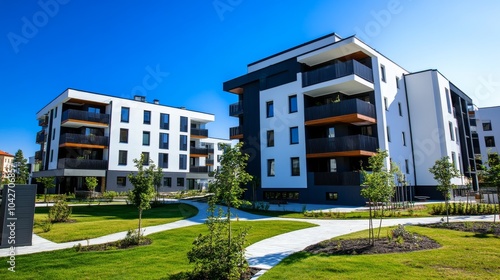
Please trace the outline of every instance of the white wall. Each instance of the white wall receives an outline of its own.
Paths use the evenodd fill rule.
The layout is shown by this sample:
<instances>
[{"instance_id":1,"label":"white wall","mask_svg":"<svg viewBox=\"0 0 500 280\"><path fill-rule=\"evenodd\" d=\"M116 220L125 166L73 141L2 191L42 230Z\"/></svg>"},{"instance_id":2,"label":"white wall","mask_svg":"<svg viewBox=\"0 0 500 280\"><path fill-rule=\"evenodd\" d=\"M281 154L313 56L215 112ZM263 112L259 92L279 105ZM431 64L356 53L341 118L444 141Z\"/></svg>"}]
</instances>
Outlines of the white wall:
<instances>
[{"instance_id":1,"label":"white wall","mask_svg":"<svg viewBox=\"0 0 500 280\"><path fill-rule=\"evenodd\" d=\"M477 129L478 137L483 164L487 162L488 157L488 153L500 153L500 106L495 106L497 107L480 108L476 111ZM485 138L487 136L493 136L495 141L495 147L486 147ZM492 131L484 131L483 127L483 123L487 122L491 122Z\"/></svg>"}]
</instances>

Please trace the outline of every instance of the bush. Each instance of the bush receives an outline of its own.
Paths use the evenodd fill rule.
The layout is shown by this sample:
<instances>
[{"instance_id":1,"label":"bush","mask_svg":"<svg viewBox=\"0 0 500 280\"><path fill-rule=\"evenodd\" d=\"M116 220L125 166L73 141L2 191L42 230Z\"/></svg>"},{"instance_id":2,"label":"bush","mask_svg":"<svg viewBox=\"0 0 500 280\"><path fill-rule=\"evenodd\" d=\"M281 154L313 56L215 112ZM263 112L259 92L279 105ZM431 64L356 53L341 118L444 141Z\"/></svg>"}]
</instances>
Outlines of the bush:
<instances>
[{"instance_id":1,"label":"bush","mask_svg":"<svg viewBox=\"0 0 500 280\"><path fill-rule=\"evenodd\" d=\"M461 203L450 203L448 206L448 211L450 215L489 215L497 213L497 209L498 209L497 205L491 204L481 204L479 203L475 204L471 204L467 205L466 203L459 202ZM432 205L430 209L430 215L446 215L446 205L443 203L435 205Z\"/></svg>"},{"instance_id":2,"label":"bush","mask_svg":"<svg viewBox=\"0 0 500 280\"><path fill-rule=\"evenodd\" d=\"M40 225L44 233L45 232L49 232L51 229L52 228L52 224L50 220L48 219L47 219L43 221Z\"/></svg>"},{"instance_id":3,"label":"bush","mask_svg":"<svg viewBox=\"0 0 500 280\"><path fill-rule=\"evenodd\" d=\"M63 194L62 196L58 196L55 200L55 204L50 208L48 216L48 220L52 223L62 222L66 222L68 221L72 211L71 207L69 207L67 201L66 203L66 198Z\"/></svg>"},{"instance_id":4,"label":"bush","mask_svg":"<svg viewBox=\"0 0 500 280\"><path fill-rule=\"evenodd\" d=\"M112 200L113 202L114 198L118 196L118 193L115 191L105 191L102 195L103 198L111 202Z\"/></svg>"}]
</instances>

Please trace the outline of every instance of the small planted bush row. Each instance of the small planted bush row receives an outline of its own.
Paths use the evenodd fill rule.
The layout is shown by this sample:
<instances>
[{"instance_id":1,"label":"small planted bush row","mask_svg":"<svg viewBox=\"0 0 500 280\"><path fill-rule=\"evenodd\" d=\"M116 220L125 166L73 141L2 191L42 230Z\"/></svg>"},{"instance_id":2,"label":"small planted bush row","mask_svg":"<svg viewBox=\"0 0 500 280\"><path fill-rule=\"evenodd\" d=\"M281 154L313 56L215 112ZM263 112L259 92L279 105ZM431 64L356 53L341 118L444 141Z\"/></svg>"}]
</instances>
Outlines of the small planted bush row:
<instances>
[{"instance_id":1,"label":"small planted bush row","mask_svg":"<svg viewBox=\"0 0 500 280\"><path fill-rule=\"evenodd\" d=\"M124 249L137 246L148 245L152 243L151 239L142 235L138 233L138 230L129 229L126 236L124 239L113 242L106 243L102 244L84 246L80 243L72 247L77 251L75 252L96 251L102 251L120 249ZM88 244L88 239L87 242Z\"/></svg>"},{"instance_id":2,"label":"small planted bush row","mask_svg":"<svg viewBox=\"0 0 500 280\"><path fill-rule=\"evenodd\" d=\"M323 212L322 210L318 211L304 211L303 214L306 217L321 218L325 217L330 218L334 218L341 219L346 218L346 213L342 212L332 211L331 210Z\"/></svg>"},{"instance_id":3,"label":"small planted bush row","mask_svg":"<svg viewBox=\"0 0 500 280\"><path fill-rule=\"evenodd\" d=\"M486 204L476 203L472 204L462 203L449 203L448 206L448 213L451 215L487 215L494 214L498 213L498 205L490 204ZM431 215L446 215L447 211L446 210L446 206L443 202L442 204L437 204L431 206L429 211Z\"/></svg>"}]
</instances>

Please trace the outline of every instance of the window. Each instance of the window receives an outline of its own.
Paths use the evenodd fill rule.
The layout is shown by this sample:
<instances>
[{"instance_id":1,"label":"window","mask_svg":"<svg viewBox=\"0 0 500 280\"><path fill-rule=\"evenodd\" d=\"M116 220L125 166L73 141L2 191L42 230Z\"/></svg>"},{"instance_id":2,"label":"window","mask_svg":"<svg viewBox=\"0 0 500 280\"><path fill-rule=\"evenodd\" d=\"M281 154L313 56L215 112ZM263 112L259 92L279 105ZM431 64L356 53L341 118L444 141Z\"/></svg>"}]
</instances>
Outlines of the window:
<instances>
[{"instance_id":1,"label":"window","mask_svg":"<svg viewBox=\"0 0 500 280\"><path fill-rule=\"evenodd\" d=\"M491 131L492 129L491 121L483 121L482 123L483 131Z\"/></svg>"},{"instance_id":2,"label":"window","mask_svg":"<svg viewBox=\"0 0 500 280\"><path fill-rule=\"evenodd\" d=\"M445 92L447 104L447 109L449 114L453 113L451 111L451 103L450 98L449 91L446 87L445 89Z\"/></svg>"},{"instance_id":3,"label":"window","mask_svg":"<svg viewBox=\"0 0 500 280\"><path fill-rule=\"evenodd\" d=\"M461 157L459 153L458 155L458 162L460 174L464 174L463 173L461 161Z\"/></svg>"},{"instance_id":4,"label":"window","mask_svg":"<svg viewBox=\"0 0 500 280\"><path fill-rule=\"evenodd\" d=\"M52 140L55 140L56 130L54 127L52 134Z\"/></svg>"},{"instance_id":5,"label":"window","mask_svg":"<svg viewBox=\"0 0 500 280\"><path fill-rule=\"evenodd\" d=\"M168 154L164 153L159 153L158 164L159 167L164 168L168 168Z\"/></svg>"},{"instance_id":6,"label":"window","mask_svg":"<svg viewBox=\"0 0 500 280\"><path fill-rule=\"evenodd\" d=\"M485 136L485 143L486 147L495 147L495 141L493 136Z\"/></svg>"},{"instance_id":7,"label":"window","mask_svg":"<svg viewBox=\"0 0 500 280\"><path fill-rule=\"evenodd\" d=\"M334 127L330 127L329 129L328 127L328 138L334 138L335 136L335 129Z\"/></svg>"},{"instance_id":8,"label":"window","mask_svg":"<svg viewBox=\"0 0 500 280\"><path fill-rule=\"evenodd\" d=\"M338 193L336 192L327 192L326 195L326 200L338 200Z\"/></svg>"},{"instance_id":9,"label":"window","mask_svg":"<svg viewBox=\"0 0 500 280\"><path fill-rule=\"evenodd\" d=\"M458 144L459 140L458 129L459 128L455 127L455 131L456 141Z\"/></svg>"},{"instance_id":10,"label":"window","mask_svg":"<svg viewBox=\"0 0 500 280\"><path fill-rule=\"evenodd\" d=\"M150 132L148 131L143 131L143 137L142 144L145 146L149 146L150 144Z\"/></svg>"},{"instance_id":11,"label":"window","mask_svg":"<svg viewBox=\"0 0 500 280\"><path fill-rule=\"evenodd\" d=\"M160 129L167 129L168 131L169 127L169 114L165 114L161 113L160 116Z\"/></svg>"},{"instance_id":12,"label":"window","mask_svg":"<svg viewBox=\"0 0 500 280\"><path fill-rule=\"evenodd\" d=\"M170 177L164 177L163 180L163 186L168 187L172 187L172 178Z\"/></svg>"},{"instance_id":13,"label":"window","mask_svg":"<svg viewBox=\"0 0 500 280\"><path fill-rule=\"evenodd\" d=\"M269 118L274 116L274 110L273 101L268 101L266 104L266 117Z\"/></svg>"},{"instance_id":14,"label":"window","mask_svg":"<svg viewBox=\"0 0 500 280\"><path fill-rule=\"evenodd\" d=\"M221 155L217 155L217 162L219 162L220 164L221 160Z\"/></svg>"},{"instance_id":15,"label":"window","mask_svg":"<svg viewBox=\"0 0 500 280\"><path fill-rule=\"evenodd\" d=\"M275 191L264 191L263 194L265 199L268 200L279 200L283 199L290 200L298 200L299 198L299 192L276 191Z\"/></svg>"},{"instance_id":16,"label":"window","mask_svg":"<svg viewBox=\"0 0 500 280\"><path fill-rule=\"evenodd\" d=\"M385 66L383 65L380 66L381 76L381 80L384 82L386 82L386 79Z\"/></svg>"},{"instance_id":17,"label":"window","mask_svg":"<svg viewBox=\"0 0 500 280\"><path fill-rule=\"evenodd\" d=\"M273 159L268 159L267 162L267 175L270 176L275 176L275 160Z\"/></svg>"},{"instance_id":18,"label":"window","mask_svg":"<svg viewBox=\"0 0 500 280\"><path fill-rule=\"evenodd\" d=\"M298 144L299 142L299 136L298 127L291 127L290 130L290 144Z\"/></svg>"},{"instance_id":19,"label":"window","mask_svg":"<svg viewBox=\"0 0 500 280\"><path fill-rule=\"evenodd\" d=\"M330 172L337 172L337 166L336 159L330 159Z\"/></svg>"},{"instance_id":20,"label":"window","mask_svg":"<svg viewBox=\"0 0 500 280\"><path fill-rule=\"evenodd\" d=\"M59 107L55 107L54 118L57 118L58 108Z\"/></svg>"},{"instance_id":21,"label":"window","mask_svg":"<svg viewBox=\"0 0 500 280\"><path fill-rule=\"evenodd\" d=\"M188 132L188 118L183 116L181 116L180 119L180 131L183 132Z\"/></svg>"},{"instance_id":22,"label":"window","mask_svg":"<svg viewBox=\"0 0 500 280\"><path fill-rule=\"evenodd\" d=\"M293 157L295 158L291 158L291 175L294 176L300 176L300 162L298 157Z\"/></svg>"},{"instance_id":23,"label":"window","mask_svg":"<svg viewBox=\"0 0 500 280\"><path fill-rule=\"evenodd\" d=\"M126 177L118 176L117 179L117 186L120 186L125 187L126 185Z\"/></svg>"},{"instance_id":24,"label":"window","mask_svg":"<svg viewBox=\"0 0 500 280\"><path fill-rule=\"evenodd\" d=\"M53 160L53 150L51 150L50 153L50 162L54 161Z\"/></svg>"},{"instance_id":25,"label":"window","mask_svg":"<svg viewBox=\"0 0 500 280\"><path fill-rule=\"evenodd\" d=\"M297 104L297 95L291 95L293 96L289 96L289 113L293 113L298 111Z\"/></svg>"},{"instance_id":26,"label":"window","mask_svg":"<svg viewBox=\"0 0 500 280\"><path fill-rule=\"evenodd\" d=\"M389 110L388 105L388 98L386 97L384 97L384 107L387 112Z\"/></svg>"},{"instance_id":27,"label":"window","mask_svg":"<svg viewBox=\"0 0 500 280\"><path fill-rule=\"evenodd\" d=\"M402 107L400 102L398 102L398 107L399 115L402 116L403 116L402 111Z\"/></svg>"},{"instance_id":28,"label":"window","mask_svg":"<svg viewBox=\"0 0 500 280\"><path fill-rule=\"evenodd\" d=\"M144 111L143 122L145 124L151 124L151 111L146 111L146 110Z\"/></svg>"},{"instance_id":29,"label":"window","mask_svg":"<svg viewBox=\"0 0 500 280\"><path fill-rule=\"evenodd\" d=\"M184 184L184 178L177 178L177 186L181 187L182 186L183 188Z\"/></svg>"},{"instance_id":30,"label":"window","mask_svg":"<svg viewBox=\"0 0 500 280\"><path fill-rule=\"evenodd\" d=\"M88 112L93 113L100 114L101 111L100 108L94 107L89 106L87 110Z\"/></svg>"},{"instance_id":31,"label":"window","mask_svg":"<svg viewBox=\"0 0 500 280\"><path fill-rule=\"evenodd\" d=\"M159 140L159 148L162 149L168 149L169 147L169 134L167 133L160 133Z\"/></svg>"},{"instance_id":32,"label":"window","mask_svg":"<svg viewBox=\"0 0 500 280\"><path fill-rule=\"evenodd\" d=\"M184 170L188 169L187 168L187 155L182 154L180 155L179 156L179 169Z\"/></svg>"},{"instance_id":33,"label":"window","mask_svg":"<svg viewBox=\"0 0 500 280\"><path fill-rule=\"evenodd\" d=\"M128 129L120 129L120 140L119 138L120 143L128 143Z\"/></svg>"},{"instance_id":34,"label":"window","mask_svg":"<svg viewBox=\"0 0 500 280\"><path fill-rule=\"evenodd\" d=\"M409 171L409 160L407 159L405 159L405 170L406 174L407 174L411 173Z\"/></svg>"},{"instance_id":35,"label":"window","mask_svg":"<svg viewBox=\"0 0 500 280\"><path fill-rule=\"evenodd\" d=\"M388 142L391 142L390 131L390 127L388 126L386 127L387 133L387 138Z\"/></svg>"},{"instance_id":36,"label":"window","mask_svg":"<svg viewBox=\"0 0 500 280\"><path fill-rule=\"evenodd\" d=\"M144 166L148 166L149 164L150 159L149 154L149 152L142 152L143 157L144 155L144 160L143 164Z\"/></svg>"},{"instance_id":37,"label":"window","mask_svg":"<svg viewBox=\"0 0 500 280\"><path fill-rule=\"evenodd\" d=\"M268 131L267 132L267 147L274 147L274 130L270 130Z\"/></svg>"},{"instance_id":38,"label":"window","mask_svg":"<svg viewBox=\"0 0 500 280\"><path fill-rule=\"evenodd\" d=\"M119 153L118 164L121 165L127 165L127 160L128 152L124 150L120 150Z\"/></svg>"},{"instance_id":39,"label":"window","mask_svg":"<svg viewBox=\"0 0 500 280\"><path fill-rule=\"evenodd\" d=\"M126 107L122 107L121 110L121 122L127 123L129 122L129 118L130 108Z\"/></svg>"},{"instance_id":40,"label":"window","mask_svg":"<svg viewBox=\"0 0 500 280\"><path fill-rule=\"evenodd\" d=\"M187 136L185 135L180 135L180 145L179 149L182 151L187 151Z\"/></svg>"},{"instance_id":41,"label":"window","mask_svg":"<svg viewBox=\"0 0 500 280\"><path fill-rule=\"evenodd\" d=\"M405 132L402 132L402 140L403 146L406 146L406 143Z\"/></svg>"},{"instance_id":42,"label":"window","mask_svg":"<svg viewBox=\"0 0 500 280\"><path fill-rule=\"evenodd\" d=\"M396 80L396 86L399 90L399 81L400 81L399 77L396 76L395 78Z\"/></svg>"},{"instance_id":43,"label":"window","mask_svg":"<svg viewBox=\"0 0 500 280\"><path fill-rule=\"evenodd\" d=\"M453 142L455 140L454 135L454 131L452 122L449 122L449 127L450 137Z\"/></svg>"},{"instance_id":44,"label":"window","mask_svg":"<svg viewBox=\"0 0 500 280\"><path fill-rule=\"evenodd\" d=\"M452 159L453 167L455 167L455 169L457 165L456 164L456 153L454 152L452 152Z\"/></svg>"}]
</instances>

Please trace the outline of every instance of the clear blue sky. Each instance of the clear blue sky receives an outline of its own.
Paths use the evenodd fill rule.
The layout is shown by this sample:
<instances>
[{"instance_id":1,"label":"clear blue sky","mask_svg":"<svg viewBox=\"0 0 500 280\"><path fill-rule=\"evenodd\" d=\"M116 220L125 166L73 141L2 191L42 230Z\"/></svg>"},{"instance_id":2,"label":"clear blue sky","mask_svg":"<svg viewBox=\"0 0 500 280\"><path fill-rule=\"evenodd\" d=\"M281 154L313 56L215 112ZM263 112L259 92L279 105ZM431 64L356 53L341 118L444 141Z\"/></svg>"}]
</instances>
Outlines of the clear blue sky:
<instances>
[{"instance_id":1,"label":"clear blue sky","mask_svg":"<svg viewBox=\"0 0 500 280\"><path fill-rule=\"evenodd\" d=\"M68 87L130 98L142 87L148 100L159 99L163 104L214 113L217 121L208 126L211 136L228 138L228 127L237 125L237 119L228 116L228 105L236 101L238 97L222 91L222 82L246 73L246 65L269 55L333 32L345 38L356 33L361 39L409 71L437 69L475 100L478 106L500 105L500 60L496 54L500 49L500 0L473 1L432 1L428 0L352 1L311 0L305 1L220 0L190 1L152 1L43 0L38 1L0 0L0 78L1 102L0 149L12 153L21 148L28 157L39 148L35 143L35 135L38 130L35 113ZM155 83L144 89L143 80L153 68L160 73ZM44 8L38 3L48 3Z\"/></svg>"}]
</instances>

